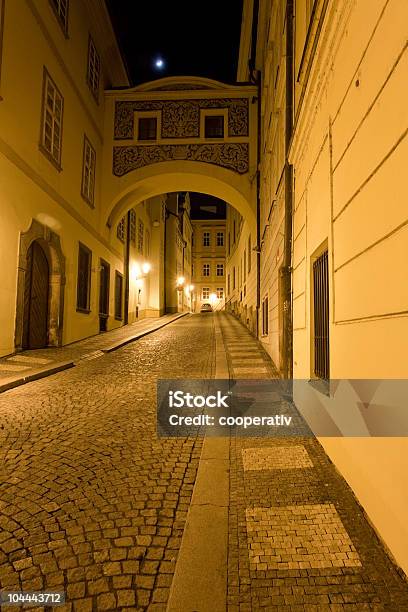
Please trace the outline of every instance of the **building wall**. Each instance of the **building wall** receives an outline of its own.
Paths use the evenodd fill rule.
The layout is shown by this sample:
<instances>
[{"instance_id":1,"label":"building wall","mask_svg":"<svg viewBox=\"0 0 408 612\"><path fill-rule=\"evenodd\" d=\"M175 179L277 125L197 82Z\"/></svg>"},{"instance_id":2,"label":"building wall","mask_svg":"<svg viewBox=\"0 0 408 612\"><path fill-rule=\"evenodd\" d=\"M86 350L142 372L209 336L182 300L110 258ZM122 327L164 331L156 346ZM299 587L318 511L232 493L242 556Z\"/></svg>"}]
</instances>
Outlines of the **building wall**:
<instances>
[{"instance_id":1,"label":"building wall","mask_svg":"<svg viewBox=\"0 0 408 612\"><path fill-rule=\"evenodd\" d=\"M193 267L193 273L192 284L194 285L193 296L193 310L199 313L203 303L211 303L215 310L221 310L224 306L225 302L226 282L226 225L224 220L192 220L193 232L193 247L192 251ZM222 234L223 238L223 245L217 246L217 233ZM209 271L209 276L204 276L204 272L203 268L205 264L210 266ZM204 234L209 235L209 246L204 245ZM221 276L217 275L217 264L222 267L223 273ZM203 288L209 288L209 297L205 297L203 293ZM221 288L223 297L218 297L217 292L219 296Z\"/></svg>"},{"instance_id":2,"label":"building wall","mask_svg":"<svg viewBox=\"0 0 408 612\"><path fill-rule=\"evenodd\" d=\"M28 232L34 218L46 228L50 228L59 236L66 261L66 276L62 342L67 343L99 332L97 267L100 256L109 261L112 270L122 270L122 253L107 241L108 231L101 235L99 231L101 204L100 175L104 106L103 88L112 82L108 73L117 73L117 84L125 84L127 80L113 39L102 38L89 11L89 3L71 3L69 15L68 38L63 32L49 2L45 0L35 2L5 2L1 59L0 106L0 121L2 128L0 142L0 161L2 181L0 186L1 212L1 262L4 270L3 287L0 298L0 355L13 353L15 346L14 341L18 279L17 271L21 232ZM39 148L42 112L43 81L44 69L48 71L64 99L61 169L57 169ZM83 242L92 252L90 311L87 315L76 311L76 288L78 241ZM81 195L83 145L85 133L96 152L96 175L94 205L90 206ZM101 57L100 90L98 104L86 83L89 34L93 37ZM104 46L111 45L113 65L108 66L103 60ZM110 319L109 326L114 327L117 323Z\"/></svg>"},{"instance_id":3,"label":"building wall","mask_svg":"<svg viewBox=\"0 0 408 612\"><path fill-rule=\"evenodd\" d=\"M226 309L239 318L252 332L256 333L257 320L256 305L257 290L256 275L256 254L253 249L256 248L256 232L244 218L232 206L227 206L227 215L226 230L227 236L226 269L227 273L226 280Z\"/></svg>"},{"instance_id":4,"label":"building wall","mask_svg":"<svg viewBox=\"0 0 408 612\"><path fill-rule=\"evenodd\" d=\"M312 308L312 261L323 245L327 245L329 255L330 375L331 379L354 378L406 378L408 373L406 350L408 338L408 286L405 262L408 256L406 186L398 177L403 177L407 156L406 134L408 121L406 77L408 58L406 47L406 25L408 21L408 5L398 0L375 0L370 2L339 2L336 10L329 4L308 80L301 76L297 86L295 114L297 121L291 156L295 169L293 266L294 374L298 379L313 376ZM403 458L408 450L407 440L394 438L346 438L322 438L322 443L332 459L348 480L380 534L403 569L408 570L408 530L405 524L407 473ZM304 37L296 40L295 74L299 73ZM295 29L302 31L299 21L304 17L299 11Z\"/></svg>"}]
</instances>

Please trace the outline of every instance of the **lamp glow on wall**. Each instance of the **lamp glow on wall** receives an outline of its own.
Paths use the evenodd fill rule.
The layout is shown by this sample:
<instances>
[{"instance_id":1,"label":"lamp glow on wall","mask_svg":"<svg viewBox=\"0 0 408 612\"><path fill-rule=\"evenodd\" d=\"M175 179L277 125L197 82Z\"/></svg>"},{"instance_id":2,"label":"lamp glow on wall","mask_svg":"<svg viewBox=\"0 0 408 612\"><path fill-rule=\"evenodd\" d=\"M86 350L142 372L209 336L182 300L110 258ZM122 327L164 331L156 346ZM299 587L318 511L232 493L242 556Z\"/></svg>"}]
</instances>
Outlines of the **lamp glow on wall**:
<instances>
[{"instance_id":1,"label":"lamp glow on wall","mask_svg":"<svg viewBox=\"0 0 408 612\"><path fill-rule=\"evenodd\" d=\"M215 293L211 293L209 296L209 300L212 305L214 305L217 301L217 295Z\"/></svg>"},{"instance_id":2,"label":"lamp glow on wall","mask_svg":"<svg viewBox=\"0 0 408 612\"><path fill-rule=\"evenodd\" d=\"M151 264L147 262L145 262L141 265L137 262L133 262L131 266L130 274L131 278L134 282L136 282L146 277L147 275L151 270Z\"/></svg>"}]
</instances>

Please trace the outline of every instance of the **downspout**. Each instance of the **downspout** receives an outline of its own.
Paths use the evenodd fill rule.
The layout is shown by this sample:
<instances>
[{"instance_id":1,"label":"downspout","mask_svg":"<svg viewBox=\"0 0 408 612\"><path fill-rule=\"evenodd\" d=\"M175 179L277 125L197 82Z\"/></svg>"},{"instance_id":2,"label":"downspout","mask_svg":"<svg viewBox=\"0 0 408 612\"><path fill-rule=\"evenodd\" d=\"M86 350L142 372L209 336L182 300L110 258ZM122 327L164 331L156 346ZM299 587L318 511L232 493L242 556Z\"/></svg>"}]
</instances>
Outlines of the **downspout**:
<instances>
[{"instance_id":1,"label":"downspout","mask_svg":"<svg viewBox=\"0 0 408 612\"><path fill-rule=\"evenodd\" d=\"M129 210L127 213L126 234L125 257L124 265L125 269L125 285L124 308L124 325L127 325L129 320L129 315L128 311L129 305L129 289L130 285L129 278L129 270L130 248L130 215L131 211Z\"/></svg>"},{"instance_id":2,"label":"downspout","mask_svg":"<svg viewBox=\"0 0 408 612\"><path fill-rule=\"evenodd\" d=\"M256 61L256 53L257 35L259 11L259 0L254 0L251 40L251 56L249 59L250 80L256 84L258 89L257 112L257 148L256 193L256 243L257 247L256 256L256 327L255 334L258 339L259 336L260 325L261 283L260 275L261 263L260 240L260 169L259 169L261 150L261 72L255 69Z\"/></svg>"},{"instance_id":3,"label":"downspout","mask_svg":"<svg viewBox=\"0 0 408 612\"><path fill-rule=\"evenodd\" d=\"M281 275L283 299L283 305L282 374L284 378L289 379L293 377L293 346L292 311L293 307L292 298L291 267L293 199L293 167L288 160L289 150L293 128L293 0L287 0L286 23L286 70L285 81L286 89L285 136L285 216L284 239L284 250L283 265L281 269Z\"/></svg>"}]
</instances>

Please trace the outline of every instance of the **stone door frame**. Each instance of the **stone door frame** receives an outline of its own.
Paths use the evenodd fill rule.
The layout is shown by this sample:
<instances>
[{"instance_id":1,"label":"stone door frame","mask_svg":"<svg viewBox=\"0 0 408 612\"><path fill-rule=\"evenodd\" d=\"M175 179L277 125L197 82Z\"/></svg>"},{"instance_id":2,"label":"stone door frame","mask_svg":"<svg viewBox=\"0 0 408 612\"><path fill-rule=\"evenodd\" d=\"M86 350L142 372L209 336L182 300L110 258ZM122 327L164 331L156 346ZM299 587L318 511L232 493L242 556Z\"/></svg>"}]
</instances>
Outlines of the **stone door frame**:
<instances>
[{"instance_id":1,"label":"stone door frame","mask_svg":"<svg viewBox=\"0 0 408 612\"><path fill-rule=\"evenodd\" d=\"M20 238L18 262L17 291L15 334L15 350L22 351L23 335L25 280L27 269L27 253L32 243L37 240L45 252L49 266L49 296L48 319L48 339L47 346L57 347L62 345L63 318L64 308L65 268L65 261L60 242L60 237L47 226L33 218L29 229L25 232L20 232Z\"/></svg>"}]
</instances>

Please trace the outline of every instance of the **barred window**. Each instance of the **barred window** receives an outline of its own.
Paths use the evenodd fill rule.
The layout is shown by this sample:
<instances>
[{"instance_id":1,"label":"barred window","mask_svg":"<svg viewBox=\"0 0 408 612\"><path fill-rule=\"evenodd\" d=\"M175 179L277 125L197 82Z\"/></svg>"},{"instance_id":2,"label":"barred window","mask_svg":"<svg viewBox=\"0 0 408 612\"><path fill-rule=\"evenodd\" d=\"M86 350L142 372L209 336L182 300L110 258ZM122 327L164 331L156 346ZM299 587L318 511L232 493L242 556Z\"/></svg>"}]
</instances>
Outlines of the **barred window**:
<instances>
[{"instance_id":1,"label":"barred window","mask_svg":"<svg viewBox=\"0 0 408 612\"><path fill-rule=\"evenodd\" d=\"M91 268L92 252L83 244L79 243L78 256L77 285L77 310L88 313L90 312L90 299L91 277Z\"/></svg>"},{"instance_id":2,"label":"barred window","mask_svg":"<svg viewBox=\"0 0 408 612\"><path fill-rule=\"evenodd\" d=\"M94 200L95 174L96 170L96 153L90 142L86 136L84 136L83 159L82 185L81 190L82 196L89 204L94 205Z\"/></svg>"},{"instance_id":3,"label":"barred window","mask_svg":"<svg viewBox=\"0 0 408 612\"><path fill-rule=\"evenodd\" d=\"M216 294L218 299L223 299L224 297L224 288L222 287L216 289Z\"/></svg>"},{"instance_id":4,"label":"barred window","mask_svg":"<svg viewBox=\"0 0 408 612\"><path fill-rule=\"evenodd\" d=\"M47 71L44 70L43 94L42 113L42 125L40 146L42 150L53 163L60 169L61 163L62 132L63 120L63 98Z\"/></svg>"},{"instance_id":5,"label":"barred window","mask_svg":"<svg viewBox=\"0 0 408 612\"><path fill-rule=\"evenodd\" d=\"M115 270L115 320L122 320L123 314L122 316L123 304L123 278L122 274Z\"/></svg>"},{"instance_id":6,"label":"barred window","mask_svg":"<svg viewBox=\"0 0 408 612\"><path fill-rule=\"evenodd\" d=\"M216 275L219 276L224 276L224 264L220 263L217 263L216 266Z\"/></svg>"},{"instance_id":7,"label":"barred window","mask_svg":"<svg viewBox=\"0 0 408 612\"><path fill-rule=\"evenodd\" d=\"M136 213L134 209L130 209L130 229L129 227L130 234L130 240L132 244L136 245Z\"/></svg>"},{"instance_id":8,"label":"barred window","mask_svg":"<svg viewBox=\"0 0 408 612\"><path fill-rule=\"evenodd\" d=\"M209 299L210 293L210 288L208 287L203 287L202 290L202 299Z\"/></svg>"},{"instance_id":9,"label":"barred window","mask_svg":"<svg viewBox=\"0 0 408 612\"><path fill-rule=\"evenodd\" d=\"M88 53L87 83L94 97L98 100L99 89L100 71L100 60L99 55L96 49L95 45L91 36L89 36Z\"/></svg>"},{"instance_id":10,"label":"barred window","mask_svg":"<svg viewBox=\"0 0 408 612\"><path fill-rule=\"evenodd\" d=\"M144 232L144 225L143 221L139 218L138 227L138 233L137 248L139 253L143 254L143 250Z\"/></svg>"},{"instance_id":11,"label":"barred window","mask_svg":"<svg viewBox=\"0 0 408 612\"><path fill-rule=\"evenodd\" d=\"M117 229L117 237L120 241L124 243L125 241L125 217L122 217L122 218L118 224Z\"/></svg>"},{"instance_id":12,"label":"barred window","mask_svg":"<svg viewBox=\"0 0 408 612\"><path fill-rule=\"evenodd\" d=\"M203 232L203 246L210 246L210 232Z\"/></svg>"},{"instance_id":13,"label":"barred window","mask_svg":"<svg viewBox=\"0 0 408 612\"><path fill-rule=\"evenodd\" d=\"M150 233L148 229L146 229L145 232L145 256L148 257L150 256Z\"/></svg>"},{"instance_id":14,"label":"barred window","mask_svg":"<svg viewBox=\"0 0 408 612\"><path fill-rule=\"evenodd\" d=\"M69 0L50 0L50 3L56 16L59 23L65 35L67 34L68 30L68 16Z\"/></svg>"},{"instance_id":15,"label":"barred window","mask_svg":"<svg viewBox=\"0 0 408 612\"><path fill-rule=\"evenodd\" d=\"M203 276L210 276L210 265L209 263L205 263L204 265L203 263Z\"/></svg>"},{"instance_id":16,"label":"barred window","mask_svg":"<svg viewBox=\"0 0 408 612\"><path fill-rule=\"evenodd\" d=\"M266 336L269 332L269 314L268 297L264 297L263 301L262 302L262 335Z\"/></svg>"},{"instance_id":17,"label":"barred window","mask_svg":"<svg viewBox=\"0 0 408 612\"><path fill-rule=\"evenodd\" d=\"M224 232L217 232L216 238L217 242L217 246L224 246Z\"/></svg>"}]
</instances>

